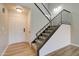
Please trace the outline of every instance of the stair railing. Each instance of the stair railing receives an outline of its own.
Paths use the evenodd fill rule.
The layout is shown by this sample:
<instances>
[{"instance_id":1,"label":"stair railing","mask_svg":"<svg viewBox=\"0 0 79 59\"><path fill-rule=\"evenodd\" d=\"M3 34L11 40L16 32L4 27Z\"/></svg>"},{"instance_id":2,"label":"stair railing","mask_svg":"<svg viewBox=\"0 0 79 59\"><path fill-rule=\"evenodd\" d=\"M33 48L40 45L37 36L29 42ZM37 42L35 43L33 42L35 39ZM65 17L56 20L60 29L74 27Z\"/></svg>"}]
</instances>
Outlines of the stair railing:
<instances>
[{"instance_id":1,"label":"stair railing","mask_svg":"<svg viewBox=\"0 0 79 59\"><path fill-rule=\"evenodd\" d=\"M37 4L35 4L37 7L42 13L49 21L43 28L39 30L36 34L37 38L48 26L57 26L59 27L61 24L65 24L65 22L63 22L63 19L64 15L63 17L64 11L69 14L71 14L71 12L65 9L61 10L54 18L50 20L40 8ZM41 48L37 50L37 55L39 55L39 51L45 43L40 47ZM47 8L42 4L45 9ZM50 14L50 13L49 12L49 14ZM51 25L51 24L52 24L53 25ZM36 40L36 39L35 38L35 40ZM47 42L47 41L46 40L46 42Z\"/></svg>"},{"instance_id":2,"label":"stair railing","mask_svg":"<svg viewBox=\"0 0 79 59\"><path fill-rule=\"evenodd\" d=\"M70 13L71 13L71 12L65 9L64 9L58 13L51 21L50 19L50 22L49 22L41 29L36 33L36 36L38 36L49 26L51 26L50 23L51 22L52 22L52 26L60 26L62 24L63 24L62 18L63 20L62 16L63 18L63 11ZM60 18L60 19L59 20L59 18Z\"/></svg>"}]
</instances>

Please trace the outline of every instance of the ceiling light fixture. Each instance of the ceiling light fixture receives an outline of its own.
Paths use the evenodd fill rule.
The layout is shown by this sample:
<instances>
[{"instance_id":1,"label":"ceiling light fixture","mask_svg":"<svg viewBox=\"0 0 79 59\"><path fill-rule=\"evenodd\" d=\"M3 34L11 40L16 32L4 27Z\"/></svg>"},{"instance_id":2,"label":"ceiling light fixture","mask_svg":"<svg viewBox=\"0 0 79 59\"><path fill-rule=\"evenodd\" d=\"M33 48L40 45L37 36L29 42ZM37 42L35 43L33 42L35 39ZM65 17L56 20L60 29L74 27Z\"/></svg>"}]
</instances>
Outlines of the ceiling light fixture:
<instances>
[{"instance_id":1,"label":"ceiling light fixture","mask_svg":"<svg viewBox=\"0 0 79 59\"><path fill-rule=\"evenodd\" d=\"M17 12L22 12L22 9L20 8L16 8Z\"/></svg>"}]
</instances>

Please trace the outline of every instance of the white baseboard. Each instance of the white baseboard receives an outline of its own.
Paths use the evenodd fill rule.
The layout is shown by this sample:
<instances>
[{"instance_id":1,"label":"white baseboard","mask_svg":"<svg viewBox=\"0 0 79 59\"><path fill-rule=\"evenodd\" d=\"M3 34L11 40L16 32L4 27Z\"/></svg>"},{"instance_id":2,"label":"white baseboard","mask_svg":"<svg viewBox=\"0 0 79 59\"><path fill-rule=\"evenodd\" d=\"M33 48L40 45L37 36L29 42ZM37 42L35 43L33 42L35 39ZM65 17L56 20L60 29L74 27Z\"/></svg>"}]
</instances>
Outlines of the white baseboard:
<instances>
[{"instance_id":1,"label":"white baseboard","mask_svg":"<svg viewBox=\"0 0 79 59\"><path fill-rule=\"evenodd\" d=\"M79 45L74 43L71 43L71 45L79 47Z\"/></svg>"},{"instance_id":2,"label":"white baseboard","mask_svg":"<svg viewBox=\"0 0 79 59\"><path fill-rule=\"evenodd\" d=\"M2 53L1 56L3 56L6 51L8 47L8 44Z\"/></svg>"}]
</instances>

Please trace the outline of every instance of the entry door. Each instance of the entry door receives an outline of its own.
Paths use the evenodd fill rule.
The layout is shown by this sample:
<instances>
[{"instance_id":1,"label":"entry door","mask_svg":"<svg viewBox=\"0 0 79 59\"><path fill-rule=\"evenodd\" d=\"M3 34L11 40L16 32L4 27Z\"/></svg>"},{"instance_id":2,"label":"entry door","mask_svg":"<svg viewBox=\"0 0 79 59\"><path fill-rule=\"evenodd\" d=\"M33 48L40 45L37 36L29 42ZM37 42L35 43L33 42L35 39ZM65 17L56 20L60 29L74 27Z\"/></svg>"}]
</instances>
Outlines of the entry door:
<instances>
[{"instance_id":1,"label":"entry door","mask_svg":"<svg viewBox=\"0 0 79 59\"><path fill-rule=\"evenodd\" d=\"M28 23L24 20L27 20L27 15L25 16L22 14L16 13L12 13L8 16L10 16L9 21L10 19L9 32L9 43L12 44L12 43L25 42L26 40L26 33L24 31L27 29L25 27L25 23ZM24 28L25 28L25 29L24 30Z\"/></svg>"},{"instance_id":2,"label":"entry door","mask_svg":"<svg viewBox=\"0 0 79 59\"><path fill-rule=\"evenodd\" d=\"M24 30L25 26L24 23L25 25L25 19L24 15L20 14L18 15L17 13L16 17L16 19L17 17L15 26L16 30L15 29L16 33L15 35L17 35L15 37L17 41L17 42L21 42L25 41L26 37L25 39L25 28ZM27 20L27 19L26 18L26 20Z\"/></svg>"}]
</instances>

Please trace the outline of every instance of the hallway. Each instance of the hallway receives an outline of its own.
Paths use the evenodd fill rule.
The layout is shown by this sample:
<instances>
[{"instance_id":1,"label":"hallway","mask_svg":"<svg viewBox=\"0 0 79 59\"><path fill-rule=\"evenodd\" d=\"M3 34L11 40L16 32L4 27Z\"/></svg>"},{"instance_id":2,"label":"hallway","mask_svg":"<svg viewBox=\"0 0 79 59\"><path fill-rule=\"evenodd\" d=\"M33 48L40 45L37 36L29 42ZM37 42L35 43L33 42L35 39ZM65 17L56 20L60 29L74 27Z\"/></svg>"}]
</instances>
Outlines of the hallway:
<instances>
[{"instance_id":1,"label":"hallway","mask_svg":"<svg viewBox=\"0 0 79 59\"><path fill-rule=\"evenodd\" d=\"M6 51L4 55L5 56L35 56L35 52L33 48L30 47L28 43L22 42L20 43L16 43L9 46Z\"/></svg>"}]
</instances>

